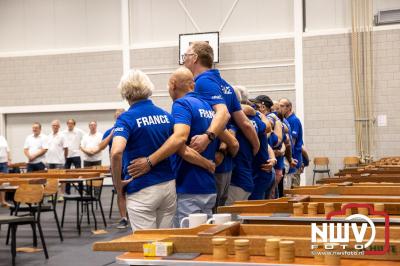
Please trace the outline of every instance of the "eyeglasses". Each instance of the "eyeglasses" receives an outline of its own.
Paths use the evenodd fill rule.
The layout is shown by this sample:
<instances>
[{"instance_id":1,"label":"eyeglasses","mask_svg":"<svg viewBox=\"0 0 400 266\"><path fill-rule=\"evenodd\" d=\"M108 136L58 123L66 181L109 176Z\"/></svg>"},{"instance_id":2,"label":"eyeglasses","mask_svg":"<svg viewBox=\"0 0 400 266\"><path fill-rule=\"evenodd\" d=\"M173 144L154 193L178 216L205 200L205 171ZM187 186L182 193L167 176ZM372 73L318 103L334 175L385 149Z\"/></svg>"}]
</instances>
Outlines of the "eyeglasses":
<instances>
[{"instance_id":1,"label":"eyeglasses","mask_svg":"<svg viewBox=\"0 0 400 266\"><path fill-rule=\"evenodd\" d=\"M181 56L182 61L186 61L185 60L188 56L197 55L194 53L186 53L182 55Z\"/></svg>"},{"instance_id":2,"label":"eyeglasses","mask_svg":"<svg viewBox=\"0 0 400 266\"><path fill-rule=\"evenodd\" d=\"M279 105L281 108L288 107L290 106L288 105L281 105L283 104Z\"/></svg>"}]
</instances>

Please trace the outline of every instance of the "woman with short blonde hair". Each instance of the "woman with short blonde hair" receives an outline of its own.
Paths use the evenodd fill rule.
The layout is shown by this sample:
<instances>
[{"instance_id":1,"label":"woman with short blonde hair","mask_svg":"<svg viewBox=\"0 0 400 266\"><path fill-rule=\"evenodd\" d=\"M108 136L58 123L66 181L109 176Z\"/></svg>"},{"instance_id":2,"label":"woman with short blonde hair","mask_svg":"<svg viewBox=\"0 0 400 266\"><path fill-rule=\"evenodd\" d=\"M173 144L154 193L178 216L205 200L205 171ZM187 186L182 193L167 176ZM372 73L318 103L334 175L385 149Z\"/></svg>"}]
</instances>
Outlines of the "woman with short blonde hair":
<instances>
[{"instance_id":1,"label":"woman with short blonde hair","mask_svg":"<svg viewBox=\"0 0 400 266\"><path fill-rule=\"evenodd\" d=\"M113 181L119 198L126 194L127 209L132 230L145 229L165 228L172 227L172 222L176 209L176 196L175 173L171 156L153 165L148 157L160 148L172 134L174 125L172 115L155 105L150 99L154 86L146 74L139 70L131 70L121 78L119 86L122 97L129 102L130 108L118 117L114 126L114 132L111 153L111 166ZM146 173L141 176L130 176L127 169L131 161L145 156Z\"/></svg>"},{"instance_id":2,"label":"woman with short blonde hair","mask_svg":"<svg viewBox=\"0 0 400 266\"><path fill-rule=\"evenodd\" d=\"M154 86L148 76L143 72L139 70L131 70L124 75L123 75L118 86L120 90L122 98L128 101L130 105L135 102L139 100L143 100L149 98L152 94L153 89L154 91Z\"/></svg>"}]
</instances>

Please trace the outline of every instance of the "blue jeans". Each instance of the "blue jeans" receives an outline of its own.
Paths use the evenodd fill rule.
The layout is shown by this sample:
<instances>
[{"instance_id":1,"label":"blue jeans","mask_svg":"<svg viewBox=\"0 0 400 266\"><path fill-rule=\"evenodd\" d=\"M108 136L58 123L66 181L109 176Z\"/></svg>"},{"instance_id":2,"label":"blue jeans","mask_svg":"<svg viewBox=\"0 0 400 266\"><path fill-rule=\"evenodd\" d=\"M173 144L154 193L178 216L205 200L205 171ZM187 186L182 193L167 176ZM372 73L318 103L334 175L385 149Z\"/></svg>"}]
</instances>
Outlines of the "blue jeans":
<instances>
[{"instance_id":1,"label":"blue jeans","mask_svg":"<svg viewBox=\"0 0 400 266\"><path fill-rule=\"evenodd\" d=\"M6 163L0 163L0 173L8 173L8 163L4 162Z\"/></svg>"}]
</instances>

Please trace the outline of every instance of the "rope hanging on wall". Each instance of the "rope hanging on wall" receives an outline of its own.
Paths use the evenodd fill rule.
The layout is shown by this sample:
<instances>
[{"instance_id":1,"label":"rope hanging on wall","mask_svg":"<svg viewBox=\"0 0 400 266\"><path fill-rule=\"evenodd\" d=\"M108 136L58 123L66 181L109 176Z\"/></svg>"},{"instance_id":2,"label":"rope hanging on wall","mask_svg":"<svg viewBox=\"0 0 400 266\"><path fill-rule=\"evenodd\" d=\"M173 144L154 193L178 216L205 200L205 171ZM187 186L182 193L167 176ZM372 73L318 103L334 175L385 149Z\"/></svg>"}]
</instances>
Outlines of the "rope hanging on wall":
<instances>
[{"instance_id":1,"label":"rope hanging on wall","mask_svg":"<svg viewBox=\"0 0 400 266\"><path fill-rule=\"evenodd\" d=\"M362 162L372 161L373 143L373 127L372 104L373 65L372 46L373 42L372 37L373 18L372 5L372 0L352 0L352 36L351 40L352 64L353 96L355 119L356 147Z\"/></svg>"}]
</instances>

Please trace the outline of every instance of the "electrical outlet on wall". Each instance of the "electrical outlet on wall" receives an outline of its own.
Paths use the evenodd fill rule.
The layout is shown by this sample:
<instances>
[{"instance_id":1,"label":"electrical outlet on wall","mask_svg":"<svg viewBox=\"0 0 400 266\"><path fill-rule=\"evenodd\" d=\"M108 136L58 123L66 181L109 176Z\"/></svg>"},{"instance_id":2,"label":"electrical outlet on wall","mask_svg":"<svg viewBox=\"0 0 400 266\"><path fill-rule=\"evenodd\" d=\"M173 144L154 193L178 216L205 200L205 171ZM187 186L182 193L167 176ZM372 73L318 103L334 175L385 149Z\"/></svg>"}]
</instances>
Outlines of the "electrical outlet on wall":
<instances>
[{"instance_id":1,"label":"electrical outlet on wall","mask_svg":"<svg viewBox=\"0 0 400 266\"><path fill-rule=\"evenodd\" d=\"M387 115L378 115L377 118L377 126L380 127L386 127L387 125Z\"/></svg>"}]
</instances>

